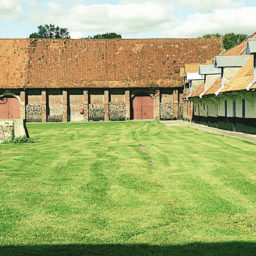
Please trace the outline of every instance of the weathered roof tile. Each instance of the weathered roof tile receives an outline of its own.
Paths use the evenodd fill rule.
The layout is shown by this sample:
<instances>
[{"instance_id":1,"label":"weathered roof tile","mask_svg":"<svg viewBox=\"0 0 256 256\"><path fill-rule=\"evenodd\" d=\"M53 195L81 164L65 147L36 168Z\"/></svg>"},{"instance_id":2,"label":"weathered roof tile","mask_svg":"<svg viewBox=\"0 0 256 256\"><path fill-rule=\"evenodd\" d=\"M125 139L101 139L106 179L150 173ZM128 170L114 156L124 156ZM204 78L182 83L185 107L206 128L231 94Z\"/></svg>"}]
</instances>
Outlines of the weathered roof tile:
<instances>
[{"instance_id":1,"label":"weathered roof tile","mask_svg":"<svg viewBox=\"0 0 256 256\"><path fill-rule=\"evenodd\" d=\"M184 82L179 73L181 67L186 63L204 63L209 59L219 54L222 50L222 43L220 39L143 39L89 40L81 39L77 40L57 39L1 39L0 44L0 88L107 88L148 87L180 87Z\"/></svg>"}]
</instances>

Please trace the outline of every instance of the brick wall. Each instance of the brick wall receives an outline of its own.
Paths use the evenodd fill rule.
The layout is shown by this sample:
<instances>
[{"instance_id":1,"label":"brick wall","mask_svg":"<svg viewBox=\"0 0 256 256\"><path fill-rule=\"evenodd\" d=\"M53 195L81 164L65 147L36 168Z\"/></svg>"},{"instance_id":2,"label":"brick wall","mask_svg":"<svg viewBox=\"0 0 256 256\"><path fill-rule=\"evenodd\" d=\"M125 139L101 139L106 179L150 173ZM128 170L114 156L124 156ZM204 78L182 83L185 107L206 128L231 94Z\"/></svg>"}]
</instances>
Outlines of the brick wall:
<instances>
[{"instance_id":1,"label":"brick wall","mask_svg":"<svg viewBox=\"0 0 256 256\"><path fill-rule=\"evenodd\" d=\"M148 95L153 99L154 107L154 118L157 120L166 120L177 119L182 111L178 106L182 104L181 97L181 91L176 89L168 88L170 89L143 88L138 88L134 89L84 89L64 89L38 90L33 89L18 92L17 90L12 90L18 95L20 95L21 104L21 108L24 108L25 114L22 118L29 122L61 122L72 121L79 122L111 120L112 121L117 121L130 120L132 117L132 99L138 95ZM0 95L5 92L0 90Z\"/></svg>"}]
</instances>

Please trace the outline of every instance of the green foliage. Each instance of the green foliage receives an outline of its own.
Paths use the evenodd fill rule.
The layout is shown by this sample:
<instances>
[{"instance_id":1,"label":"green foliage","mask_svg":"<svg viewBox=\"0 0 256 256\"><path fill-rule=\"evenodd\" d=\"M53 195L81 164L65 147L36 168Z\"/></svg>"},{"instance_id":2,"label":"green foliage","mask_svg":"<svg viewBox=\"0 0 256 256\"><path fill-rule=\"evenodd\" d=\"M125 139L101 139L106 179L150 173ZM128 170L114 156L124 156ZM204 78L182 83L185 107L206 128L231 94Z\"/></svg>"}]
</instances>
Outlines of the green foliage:
<instances>
[{"instance_id":1,"label":"green foliage","mask_svg":"<svg viewBox=\"0 0 256 256\"><path fill-rule=\"evenodd\" d=\"M244 41L247 37L247 35L245 34L240 34L228 33L223 36L223 41L224 47L226 50L230 49Z\"/></svg>"},{"instance_id":2,"label":"green foliage","mask_svg":"<svg viewBox=\"0 0 256 256\"><path fill-rule=\"evenodd\" d=\"M226 50L230 49L244 41L248 36L246 34L242 34L228 33L223 35L219 33L214 33L216 34L207 34L201 37L204 38L223 38L223 45L225 50Z\"/></svg>"},{"instance_id":3,"label":"green foliage","mask_svg":"<svg viewBox=\"0 0 256 256\"><path fill-rule=\"evenodd\" d=\"M103 34L98 34L93 36L89 36L88 39L120 39L123 37L119 34L115 33L105 33Z\"/></svg>"},{"instance_id":4,"label":"green foliage","mask_svg":"<svg viewBox=\"0 0 256 256\"><path fill-rule=\"evenodd\" d=\"M14 138L14 136L9 140L2 143L5 144L17 144L30 143L34 143L34 140L30 138L25 137L27 136L22 137Z\"/></svg>"},{"instance_id":5,"label":"green foliage","mask_svg":"<svg viewBox=\"0 0 256 256\"><path fill-rule=\"evenodd\" d=\"M221 34L217 33L213 34L207 34L201 37L204 38L220 38L223 36Z\"/></svg>"},{"instance_id":6,"label":"green foliage","mask_svg":"<svg viewBox=\"0 0 256 256\"><path fill-rule=\"evenodd\" d=\"M40 25L39 27L38 25L38 32L37 32L30 34L30 38L56 38L56 39L60 38L64 38L69 39L70 37L69 32L67 28L61 28L52 24L49 25L45 24L44 26Z\"/></svg>"}]
</instances>

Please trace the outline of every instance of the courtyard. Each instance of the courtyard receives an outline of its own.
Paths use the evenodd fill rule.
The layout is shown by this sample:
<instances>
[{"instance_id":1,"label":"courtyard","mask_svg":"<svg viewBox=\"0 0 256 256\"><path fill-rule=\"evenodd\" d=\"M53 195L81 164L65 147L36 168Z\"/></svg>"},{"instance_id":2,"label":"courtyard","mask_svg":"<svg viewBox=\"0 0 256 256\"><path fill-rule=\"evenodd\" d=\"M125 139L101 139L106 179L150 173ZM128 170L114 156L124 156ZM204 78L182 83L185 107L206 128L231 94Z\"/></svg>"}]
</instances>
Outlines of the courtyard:
<instances>
[{"instance_id":1,"label":"courtyard","mask_svg":"<svg viewBox=\"0 0 256 256\"><path fill-rule=\"evenodd\" d=\"M195 255L205 256L222 255L256 255L256 178L255 161L256 145L236 139L208 133L187 127L168 127L158 122L111 122L107 123L64 123L28 124L28 130L35 143L27 144L0 144L0 255L14 256L19 255L52 255L56 256L93 255Z\"/></svg>"}]
</instances>

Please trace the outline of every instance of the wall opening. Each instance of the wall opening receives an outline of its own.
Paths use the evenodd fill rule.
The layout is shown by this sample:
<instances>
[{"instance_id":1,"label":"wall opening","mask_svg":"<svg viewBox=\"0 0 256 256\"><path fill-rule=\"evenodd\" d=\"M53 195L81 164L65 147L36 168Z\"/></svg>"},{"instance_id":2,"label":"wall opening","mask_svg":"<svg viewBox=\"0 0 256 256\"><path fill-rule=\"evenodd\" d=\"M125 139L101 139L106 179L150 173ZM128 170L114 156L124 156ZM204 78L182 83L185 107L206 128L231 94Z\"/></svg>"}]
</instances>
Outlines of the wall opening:
<instances>
[{"instance_id":1,"label":"wall opening","mask_svg":"<svg viewBox=\"0 0 256 256\"><path fill-rule=\"evenodd\" d=\"M0 98L0 119L20 119L20 104L19 99L14 96L4 96Z\"/></svg>"},{"instance_id":2,"label":"wall opening","mask_svg":"<svg viewBox=\"0 0 256 256\"><path fill-rule=\"evenodd\" d=\"M154 102L151 96L147 95L135 95L132 101L132 118L135 120L150 120L154 119Z\"/></svg>"}]
</instances>

